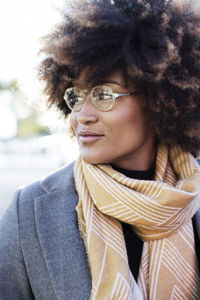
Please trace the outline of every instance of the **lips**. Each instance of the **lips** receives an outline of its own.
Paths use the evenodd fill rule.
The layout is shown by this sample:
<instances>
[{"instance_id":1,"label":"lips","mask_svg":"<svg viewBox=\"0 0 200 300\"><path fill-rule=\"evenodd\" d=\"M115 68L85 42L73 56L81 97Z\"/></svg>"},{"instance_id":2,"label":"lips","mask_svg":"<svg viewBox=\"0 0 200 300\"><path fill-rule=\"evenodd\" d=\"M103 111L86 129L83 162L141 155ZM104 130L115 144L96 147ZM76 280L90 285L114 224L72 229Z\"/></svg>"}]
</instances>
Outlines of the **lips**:
<instances>
[{"instance_id":1,"label":"lips","mask_svg":"<svg viewBox=\"0 0 200 300\"><path fill-rule=\"evenodd\" d=\"M102 138L104 135L101 134L94 131L86 130L81 130L78 134L79 140L84 143L93 142L98 140Z\"/></svg>"}]
</instances>

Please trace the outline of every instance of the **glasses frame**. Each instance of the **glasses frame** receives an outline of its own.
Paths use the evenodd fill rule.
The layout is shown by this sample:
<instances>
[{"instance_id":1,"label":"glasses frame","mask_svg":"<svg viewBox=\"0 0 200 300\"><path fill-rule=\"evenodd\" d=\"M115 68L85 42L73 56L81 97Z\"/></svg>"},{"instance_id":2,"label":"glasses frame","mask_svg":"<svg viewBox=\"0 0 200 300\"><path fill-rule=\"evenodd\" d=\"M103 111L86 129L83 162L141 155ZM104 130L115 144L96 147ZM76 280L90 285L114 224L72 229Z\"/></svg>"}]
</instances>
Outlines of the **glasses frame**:
<instances>
[{"instance_id":1,"label":"glasses frame","mask_svg":"<svg viewBox=\"0 0 200 300\"><path fill-rule=\"evenodd\" d=\"M114 105L117 98L124 96L135 95L140 94L137 92L121 93L117 93L112 90L112 88L105 85L99 85L94 87L93 87L91 91L90 92L86 89L82 90L77 88L82 94L83 92L83 101L80 101L80 105L81 104L78 108L75 109L71 107L68 101L67 92L68 92L74 89L74 87L71 87L66 89L63 97L69 109L76 112L80 111L86 99L86 97L84 97L84 94L88 94L89 92L90 99L94 106L97 107L98 110L103 111L107 111L111 110ZM95 89L100 87L109 89L112 95L112 101L110 106L106 109L100 109L98 105L95 101L95 97L93 96L92 96Z\"/></svg>"}]
</instances>

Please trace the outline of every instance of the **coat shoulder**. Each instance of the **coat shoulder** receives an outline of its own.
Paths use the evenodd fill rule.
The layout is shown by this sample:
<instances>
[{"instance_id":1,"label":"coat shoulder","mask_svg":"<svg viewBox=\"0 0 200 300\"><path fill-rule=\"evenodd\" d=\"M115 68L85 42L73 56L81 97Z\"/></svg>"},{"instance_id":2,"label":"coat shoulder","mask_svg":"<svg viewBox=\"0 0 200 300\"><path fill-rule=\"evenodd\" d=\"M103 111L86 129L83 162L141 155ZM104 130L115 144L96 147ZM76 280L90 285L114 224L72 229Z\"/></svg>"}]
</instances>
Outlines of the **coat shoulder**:
<instances>
[{"instance_id":1,"label":"coat shoulder","mask_svg":"<svg viewBox=\"0 0 200 300\"><path fill-rule=\"evenodd\" d=\"M69 188L73 187L74 189L74 183L73 170L74 162L61 168L57 170L43 178L27 185L21 188L20 189L20 193L21 197L25 198L29 197L27 198L37 197L49 192L52 192L58 190Z\"/></svg>"},{"instance_id":2,"label":"coat shoulder","mask_svg":"<svg viewBox=\"0 0 200 300\"><path fill-rule=\"evenodd\" d=\"M37 198L44 197L52 192L65 190L65 191L69 190L70 191L75 190L75 186L74 182L73 171L74 162L70 164L59 169L42 179L29 184L25 186L19 188L16 192L13 199L6 210L3 214L0 219L0 224L4 223L7 224L14 215L23 216L27 218L34 214L34 200ZM18 222L21 218L17 216L16 221Z\"/></svg>"},{"instance_id":3,"label":"coat shoulder","mask_svg":"<svg viewBox=\"0 0 200 300\"><path fill-rule=\"evenodd\" d=\"M66 198L69 200L65 205L71 207L76 194L74 190L74 198L71 197L72 193L67 193L67 189L74 189L73 163L54 172L43 179L32 183L19 189L16 193L13 200L5 211L0 220L0 258L1 262L0 267L0 294L6 299L12 299L12 295L17 295L15 300L30 299L34 299L32 292L38 296L38 299L56 299L50 278L49 280L47 267L40 243L44 241L44 239L39 240L38 231L45 224L45 220L49 221L50 217L56 215L56 208L59 207L58 212L62 215L63 204ZM75 217L73 213L68 213L69 217ZM44 278L41 286L40 278ZM46 227L47 231L51 224ZM53 225L58 226L55 221ZM12 280L9 278L12 273ZM38 269L40 274L38 278ZM65 196L70 194L70 197ZM38 230L38 224L40 225ZM51 235L52 238L53 229ZM12 265L10 262L12 259Z\"/></svg>"},{"instance_id":4,"label":"coat shoulder","mask_svg":"<svg viewBox=\"0 0 200 300\"><path fill-rule=\"evenodd\" d=\"M74 163L70 164L52 173L41 180L38 180L25 186L18 189L15 194L13 199L10 203L8 207L1 217L0 220L1 229L4 223L6 228L12 228L9 224L13 223L26 224L24 223L30 224L32 219L34 223L34 216L35 212L34 203L35 199L45 198L45 201L52 198L47 196L52 192L63 191L63 190L71 192L72 190L75 191L73 172L73 167ZM16 225L12 227L16 229Z\"/></svg>"}]
</instances>

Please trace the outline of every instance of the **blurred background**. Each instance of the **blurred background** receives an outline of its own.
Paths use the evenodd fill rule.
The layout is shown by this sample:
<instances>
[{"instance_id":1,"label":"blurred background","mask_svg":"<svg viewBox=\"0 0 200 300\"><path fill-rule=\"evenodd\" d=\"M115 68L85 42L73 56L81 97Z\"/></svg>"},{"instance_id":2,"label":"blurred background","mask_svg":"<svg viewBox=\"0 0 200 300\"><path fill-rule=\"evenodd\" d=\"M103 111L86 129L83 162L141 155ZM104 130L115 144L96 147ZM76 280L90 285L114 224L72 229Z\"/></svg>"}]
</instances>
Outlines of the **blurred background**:
<instances>
[{"instance_id":1,"label":"blurred background","mask_svg":"<svg viewBox=\"0 0 200 300\"><path fill-rule=\"evenodd\" d=\"M45 176L68 163L76 158L78 154L78 148L75 141L72 140L67 130L67 123L60 119L58 113L52 110L47 112L44 105L45 101L41 91L41 87L36 77L36 68L41 58L37 55L41 44L39 38L49 32L60 18L59 13L63 3L62 0L8 0L0 2L0 37L1 41L0 52L0 216L12 199L17 188Z\"/></svg>"},{"instance_id":2,"label":"blurred background","mask_svg":"<svg viewBox=\"0 0 200 300\"><path fill-rule=\"evenodd\" d=\"M68 163L76 158L78 154L78 147L75 141L72 140L67 130L68 126L67 123L60 119L58 113L52 110L47 112L44 105L45 101L41 91L41 87L36 77L36 67L41 59L37 55L40 48L40 38L51 30L59 20L60 16L59 12L63 4L63 0L8 0L0 2L0 115L0 216L12 199L17 188L43 177Z\"/></svg>"}]
</instances>

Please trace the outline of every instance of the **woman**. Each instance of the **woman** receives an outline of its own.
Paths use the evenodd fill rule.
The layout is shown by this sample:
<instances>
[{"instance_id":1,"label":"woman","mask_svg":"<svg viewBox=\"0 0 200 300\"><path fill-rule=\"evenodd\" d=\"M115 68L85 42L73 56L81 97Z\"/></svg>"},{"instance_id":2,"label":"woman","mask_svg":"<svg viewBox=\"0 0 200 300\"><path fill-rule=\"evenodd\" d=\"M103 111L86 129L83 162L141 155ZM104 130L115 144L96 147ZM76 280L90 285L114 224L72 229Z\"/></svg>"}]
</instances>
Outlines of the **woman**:
<instances>
[{"instance_id":1,"label":"woman","mask_svg":"<svg viewBox=\"0 0 200 300\"><path fill-rule=\"evenodd\" d=\"M50 105L56 106L65 116L70 115L71 126L80 146L80 156L76 162L52 174L40 182L34 183L18 191L14 200L1 220L0 233L0 299L178 299L200 299L199 254L200 231L198 212L200 205L200 170L195 158L200 149L200 103L199 98L200 68L200 13L190 5L168 1L150 0L76 1L63 12L63 20L50 35L45 38L42 51L45 57L40 66L39 75L46 85L45 90Z\"/></svg>"}]
</instances>

